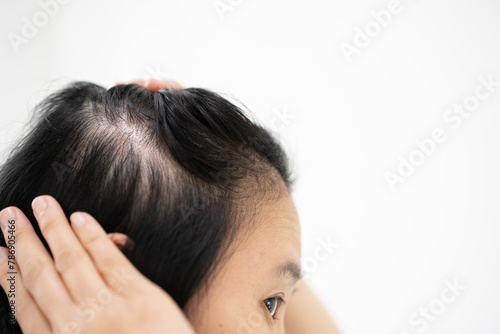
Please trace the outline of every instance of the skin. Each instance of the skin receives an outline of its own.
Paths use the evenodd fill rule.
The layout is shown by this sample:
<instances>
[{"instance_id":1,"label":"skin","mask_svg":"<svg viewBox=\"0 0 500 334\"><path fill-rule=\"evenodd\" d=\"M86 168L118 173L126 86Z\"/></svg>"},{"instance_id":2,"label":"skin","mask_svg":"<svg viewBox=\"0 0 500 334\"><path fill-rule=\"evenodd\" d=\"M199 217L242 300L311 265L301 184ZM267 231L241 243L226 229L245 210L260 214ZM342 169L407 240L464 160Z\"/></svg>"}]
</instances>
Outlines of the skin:
<instances>
[{"instance_id":1,"label":"skin","mask_svg":"<svg viewBox=\"0 0 500 334\"><path fill-rule=\"evenodd\" d=\"M228 312L234 316L235 310L242 308L240 304L246 299L248 305L252 305L252 295L251 290L254 282L260 282L262 292L267 290L265 282L269 282L269 276L266 272L265 267L272 267L288 256L284 250L283 244L288 244L293 249L291 253L297 252L296 246L300 241L298 231L299 227L295 208L289 197L276 206L270 205L263 209L264 213L262 224L268 223L267 227L256 231L252 238L247 240L245 244L240 245L239 250L226 265L219 276L210 287L209 291L210 295L197 294L188 304L187 310L190 314L190 321L195 324L198 333L222 333L224 326L228 329L237 328L231 333L267 333L269 329L261 319L260 310L245 307L245 311L240 314L234 320L227 316ZM286 300L286 307L276 313L276 318L282 316L284 320L284 326L286 334L339 334L339 331L326 311L309 287L302 280L298 280L294 287L290 300ZM114 233L109 235L118 247L133 247L133 241L125 235L120 233ZM287 291L287 284L295 280L289 276L277 284ZM261 321L262 329L254 325ZM275 233L280 229L284 228L284 233ZM282 236L288 236L289 240L282 240ZM256 299L257 305L263 297ZM265 321L270 317L266 312ZM256 254L255 249L263 250ZM267 265L263 266L263 257ZM260 271L251 270L259 267ZM236 285L231 282L241 282ZM248 286L243 289L243 283ZM248 316L244 318L245 312ZM279 326L284 327L281 322Z\"/></svg>"},{"instance_id":2,"label":"skin","mask_svg":"<svg viewBox=\"0 0 500 334\"><path fill-rule=\"evenodd\" d=\"M292 200L282 186L281 192L285 195L281 201L262 207L259 213L261 222L260 228L253 232L252 238L248 239L239 248L222 270L208 290L209 294L195 295L188 305L187 312L198 333L268 333L270 328L277 333L300 334L314 333L319 334L339 334L340 332L320 302L303 281L291 278L271 279L271 268L288 258L298 266L300 261L300 227L296 209ZM265 314L266 322L259 315L259 302L268 292L277 290L285 296L286 305L275 316L280 320L270 323L269 313ZM153 79L149 81L137 80L131 82L155 92L161 89L184 89L184 86L175 81ZM122 244L127 237L122 235ZM237 314L236 318L227 316ZM293 286L291 294L289 286ZM283 316L286 310L287 316Z\"/></svg>"},{"instance_id":3,"label":"skin","mask_svg":"<svg viewBox=\"0 0 500 334\"><path fill-rule=\"evenodd\" d=\"M48 205L43 213L37 212L34 200L33 209L43 235L54 255L52 259L39 240L26 216L15 206L0 211L0 224L7 242L9 237L8 228L15 225L15 267L18 272L16 279L16 318L24 333L167 333L248 333L335 334L339 332L313 293L300 280L300 225L295 205L282 183L279 201L263 201L257 207L254 228L235 240L231 255L216 272L207 289L196 293L188 303L183 313L167 293L143 276L128 260L118 248L133 247L133 242L123 234L115 233L107 235L97 221L87 213L77 212L71 215L69 224L57 201L50 196L40 196ZM7 280L10 276L7 250L3 246L0 250L0 284L7 292L10 287ZM152 90L167 88L183 89L177 82L159 82L153 80L147 83L135 81ZM279 296L285 301L273 316L264 302ZM116 270L125 273L126 280L116 280Z\"/></svg>"},{"instance_id":4,"label":"skin","mask_svg":"<svg viewBox=\"0 0 500 334\"><path fill-rule=\"evenodd\" d=\"M43 235L54 255L54 260L44 247L24 213L18 207L8 207L0 212L0 224L7 243L14 237L15 242L10 250L15 256L15 261L8 257L7 247L0 247L0 284L5 291L9 292L10 284L7 279L13 276L7 272L15 270L15 298L9 297L9 302L15 301L16 319L24 333L139 333L174 333L193 334L193 330L183 313L170 296L140 273L128 260L92 216L86 213L74 213L70 216L71 226L58 202L52 196L39 196L32 203L34 213ZM38 207L43 203L47 206L44 210Z\"/></svg>"},{"instance_id":5,"label":"skin","mask_svg":"<svg viewBox=\"0 0 500 334\"><path fill-rule=\"evenodd\" d=\"M339 333L327 314L309 289L296 278L300 259L300 227L296 210L291 197L286 194L278 201L259 206L255 218L259 225L247 238L235 242L235 251L219 270L208 289L208 293L199 293L190 300L186 309L187 318L167 294L137 271L118 249L134 245L130 239L119 233L106 234L97 222L87 213L73 213L70 218L71 227L56 200L50 196L41 196L49 205L41 215L34 212L43 234L55 256L53 260L41 243L24 214L17 207L10 207L0 211L0 225L8 242L10 234L7 230L15 225L15 266L19 273L16 278L16 318L24 333L134 333L147 328L148 333L290 333L294 334L317 333ZM273 319L263 300L280 295L289 306L284 305L275 312ZM6 256L0 260L0 283L5 291L9 291L8 276L8 264ZM116 284L114 269L124 268L127 278L125 284ZM284 271L285 275L278 275L274 269L287 262L290 272ZM76 224L78 216L85 221L81 228ZM77 311L83 301L85 314ZM105 302L95 296L109 296ZM7 250L2 246L0 253L7 255Z\"/></svg>"},{"instance_id":6,"label":"skin","mask_svg":"<svg viewBox=\"0 0 500 334\"><path fill-rule=\"evenodd\" d=\"M300 274L301 245L300 226L297 211L291 198L286 191L278 201L272 200L261 203L257 206L255 219L257 226L249 232L243 233L245 238L237 238L234 243L235 249L231 256L218 271L217 275L211 282L206 292L193 297L188 304L186 312L197 333L201 334L214 333L242 333L285 333L285 317L286 305L282 305L273 316L278 320L274 320L264 302L268 298L281 296L287 303L291 298Z\"/></svg>"}]
</instances>

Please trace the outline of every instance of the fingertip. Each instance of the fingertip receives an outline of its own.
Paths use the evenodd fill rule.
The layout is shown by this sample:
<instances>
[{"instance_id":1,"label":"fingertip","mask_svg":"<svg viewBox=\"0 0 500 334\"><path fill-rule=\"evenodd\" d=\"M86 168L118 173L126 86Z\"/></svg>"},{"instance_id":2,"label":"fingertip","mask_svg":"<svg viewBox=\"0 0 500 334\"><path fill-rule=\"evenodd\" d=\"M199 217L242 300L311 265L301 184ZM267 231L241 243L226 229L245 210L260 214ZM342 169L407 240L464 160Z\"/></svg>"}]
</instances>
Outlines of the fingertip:
<instances>
[{"instance_id":1,"label":"fingertip","mask_svg":"<svg viewBox=\"0 0 500 334\"><path fill-rule=\"evenodd\" d=\"M119 249L123 249L125 245L127 242L127 236L117 233L113 233L113 235L109 237L113 242Z\"/></svg>"},{"instance_id":2,"label":"fingertip","mask_svg":"<svg viewBox=\"0 0 500 334\"><path fill-rule=\"evenodd\" d=\"M92 231L93 234L97 233L100 234L106 234L105 230L102 227L96 219L90 214L86 212L78 211L72 213L70 217L71 224L75 227L75 230L81 230L81 231L85 230Z\"/></svg>"},{"instance_id":3,"label":"fingertip","mask_svg":"<svg viewBox=\"0 0 500 334\"><path fill-rule=\"evenodd\" d=\"M91 221L88 216L89 215L84 212L73 212L70 217L70 220L74 227L77 227L75 228L80 229L87 225L88 225L92 222Z\"/></svg>"},{"instance_id":4,"label":"fingertip","mask_svg":"<svg viewBox=\"0 0 500 334\"><path fill-rule=\"evenodd\" d=\"M16 213L15 211L16 207L12 206L10 206L5 208L1 211L0 212L0 220L3 221L4 221L4 216L8 217L7 218L7 220L13 219L15 217Z\"/></svg>"},{"instance_id":5,"label":"fingertip","mask_svg":"<svg viewBox=\"0 0 500 334\"><path fill-rule=\"evenodd\" d=\"M62 208L57 200L53 196L49 195L39 195L32 200L31 205L34 214L37 219L38 220L46 209L53 209L57 210L62 211Z\"/></svg>"}]
</instances>

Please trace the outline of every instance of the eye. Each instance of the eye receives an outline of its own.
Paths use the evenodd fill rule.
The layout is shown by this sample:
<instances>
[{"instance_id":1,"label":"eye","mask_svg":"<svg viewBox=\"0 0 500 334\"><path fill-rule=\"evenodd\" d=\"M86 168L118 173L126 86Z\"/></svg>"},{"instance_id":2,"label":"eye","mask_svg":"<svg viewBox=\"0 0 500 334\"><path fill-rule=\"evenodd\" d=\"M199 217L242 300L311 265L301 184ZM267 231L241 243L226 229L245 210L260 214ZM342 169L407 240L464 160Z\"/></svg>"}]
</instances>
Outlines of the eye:
<instances>
[{"instance_id":1,"label":"eye","mask_svg":"<svg viewBox=\"0 0 500 334\"><path fill-rule=\"evenodd\" d=\"M264 303L269 312L271 316L274 320L278 320L274 316L279 309L285 302L282 297L272 297L265 300L264 299Z\"/></svg>"}]
</instances>

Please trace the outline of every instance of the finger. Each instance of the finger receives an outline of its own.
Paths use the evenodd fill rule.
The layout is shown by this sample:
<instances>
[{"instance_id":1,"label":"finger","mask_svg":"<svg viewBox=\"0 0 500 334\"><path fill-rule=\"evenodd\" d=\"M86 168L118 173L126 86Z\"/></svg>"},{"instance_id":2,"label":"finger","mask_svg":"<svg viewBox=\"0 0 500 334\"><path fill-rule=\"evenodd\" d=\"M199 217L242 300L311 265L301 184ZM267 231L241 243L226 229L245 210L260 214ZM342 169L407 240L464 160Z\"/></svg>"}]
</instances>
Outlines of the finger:
<instances>
[{"instance_id":1,"label":"finger","mask_svg":"<svg viewBox=\"0 0 500 334\"><path fill-rule=\"evenodd\" d=\"M135 80L125 83L128 84L136 84L142 86L144 86L145 82L144 80Z\"/></svg>"},{"instance_id":2,"label":"finger","mask_svg":"<svg viewBox=\"0 0 500 334\"><path fill-rule=\"evenodd\" d=\"M106 288L105 284L87 253L82 246L72 229L59 203L51 196L46 195L35 198L32 204L34 213L40 227L42 233L49 246L54 258L55 266L74 301L78 304L85 302L90 298L95 297L98 293Z\"/></svg>"},{"instance_id":3,"label":"finger","mask_svg":"<svg viewBox=\"0 0 500 334\"><path fill-rule=\"evenodd\" d=\"M0 212L0 224L7 244L15 246L9 251L14 252L15 261L18 265L17 269L20 273L25 287L49 322L52 328L57 328L61 318L69 319L71 308L74 304L67 290L55 268L54 262L35 232L30 222L21 210L16 207L8 207Z\"/></svg>"},{"instance_id":4,"label":"finger","mask_svg":"<svg viewBox=\"0 0 500 334\"><path fill-rule=\"evenodd\" d=\"M116 81L115 86L120 85L136 84L140 86L144 87L145 83L145 81L143 80L132 80L134 81L124 82L117 82Z\"/></svg>"},{"instance_id":5,"label":"finger","mask_svg":"<svg viewBox=\"0 0 500 334\"><path fill-rule=\"evenodd\" d=\"M156 92L160 89L175 89L180 90L186 88L180 84L176 81L172 80L164 80L152 79L147 81L143 80L136 80L128 82L129 83L121 82L120 82L115 85L122 84L136 84L141 86L145 88L146 89Z\"/></svg>"},{"instance_id":6,"label":"finger","mask_svg":"<svg viewBox=\"0 0 500 334\"><path fill-rule=\"evenodd\" d=\"M48 333L52 332L51 327L34 300L24 286L20 273L13 274L17 264L12 260L8 259L9 254L8 249L4 247L0 247L0 283L8 298L11 311L16 320L24 333Z\"/></svg>"},{"instance_id":7,"label":"finger","mask_svg":"<svg viewBox=\"0 0 500 334\"><path fill-rule=\"evenodd\" d=\"M145 83L144 87L149 90L156 91L160 89L184 89L184 87L177 82L172 80L163 80L151 79L151 80Z\"/></svg>"},{"instance_id":8,"label":"finger","mask_svg":"<svg viewBox=\"0 0 500 334\"><path fill-rule=\"evenodd\" d=\"M115 232L111 233L109 233L108 236L113 243L120 249L123 249L124 245L126 244L127 240L128 237L124 234Z\"/></svg>"},{"instance_id":9,"label":"finger","mask_svg":"<svg viewBox=\"0 0 500 334\"><path fill-rule=\"evenodd\" d=\"M108 236L113 243L123 252L127 251L131 251L135 248L135 244L133 240L125 234L117 232L112 232L114 233L109 233Z\"/></svg>"},{"instance_id":10,"label":"finger","mask_svg":"<svg viewBox=\"0 0 500 334\"><path fill-rule=\"evenodd\" d=\"M128 287L142 288L141 283L143 276L132 264L126 257L113 243L107 235L105 231L93 217L87 213L83 212L75 212L70 217L74 230L81 243L92 259L97 269L106 283L113 291L124 294L135 289L125 289Z\"/></svg>"}]
</instances>

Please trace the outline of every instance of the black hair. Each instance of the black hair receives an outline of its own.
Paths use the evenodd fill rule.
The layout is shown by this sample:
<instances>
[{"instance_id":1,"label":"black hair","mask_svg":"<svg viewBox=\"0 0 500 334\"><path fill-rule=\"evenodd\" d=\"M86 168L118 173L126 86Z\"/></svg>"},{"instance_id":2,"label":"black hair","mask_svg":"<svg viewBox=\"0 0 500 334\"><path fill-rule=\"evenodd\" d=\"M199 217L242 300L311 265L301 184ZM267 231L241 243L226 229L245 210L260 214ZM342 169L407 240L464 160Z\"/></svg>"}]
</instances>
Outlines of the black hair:
<instances>
[{"instance_id":1,"label":"black hair","mask_svg":"<svg viewBox=\"0 0 500 334\"><path fill-rule=\"evenodd\" d=\"M75 82L50 95L35 108L35 123L10 154L0 170L0 209L16 205L26 214L45 246L49 250L31 210L31 202L38 195L51 195L60 203L67 217L75 211L85 211L94 216L107 232L125 232L135 243L135 248L126 252L127 256L143 274L170 294L180 307L184 307L191 296L207 282L216 267L223 261L236 234L243 232L242 218L251 214L248 198L263 200L268 197L259 194L280 193L280 183L290 192L293 183L286 154L271 132L250 119L241 109L218 94L202 88L164 89L154 92L135 84L119 85L106 89L90 82ZM0 333L21 333L19 326L10 324L8 300L4 291L0 288ZM6 245L2 234L0 245Z\"/></svg>"}]
</instances>

